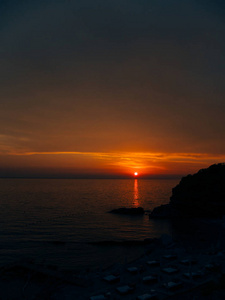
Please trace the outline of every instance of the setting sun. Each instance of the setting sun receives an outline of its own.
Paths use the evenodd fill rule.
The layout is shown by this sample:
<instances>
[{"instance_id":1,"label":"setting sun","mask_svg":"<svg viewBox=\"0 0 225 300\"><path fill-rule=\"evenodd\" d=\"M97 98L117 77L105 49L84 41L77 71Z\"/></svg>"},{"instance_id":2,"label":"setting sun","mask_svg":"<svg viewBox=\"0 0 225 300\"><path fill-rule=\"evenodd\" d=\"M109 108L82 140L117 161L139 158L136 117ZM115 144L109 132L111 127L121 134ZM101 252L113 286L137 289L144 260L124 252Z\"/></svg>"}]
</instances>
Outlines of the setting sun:
<instances>
[{"instance_id":1,"label":"setting sun","mask_svg":"<svg viewBox=\"0 0 225 300\"><path fill-rule=\"evenodd\" d=\"M137 176L138 176L138 172L134 172L134 175Z\"/></svg>"}]
</instances>

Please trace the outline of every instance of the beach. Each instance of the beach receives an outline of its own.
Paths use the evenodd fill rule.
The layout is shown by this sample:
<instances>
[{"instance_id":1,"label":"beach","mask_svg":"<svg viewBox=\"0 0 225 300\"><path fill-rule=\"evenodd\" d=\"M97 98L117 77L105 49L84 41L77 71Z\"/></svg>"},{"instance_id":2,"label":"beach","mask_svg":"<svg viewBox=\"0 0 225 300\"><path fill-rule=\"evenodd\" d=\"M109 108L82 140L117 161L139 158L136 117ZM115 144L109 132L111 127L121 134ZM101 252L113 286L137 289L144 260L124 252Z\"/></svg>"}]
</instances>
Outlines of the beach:
<instances>
[{"instance_id":1,"label":"beach","mask_svg":"<svg viewBox=\"0 0 225 300\"><path fill-rule=\"evenodd\" d=\"M1 299L40 299L63 300L76 299L80 300L125 299L224 299L225 295L224 285L225 279L225 247L223 239L224 233L224 220L200 220L198 230L193 236L183 234L174 238L168 235L163 235L158 239L152 239L144 246L145 254L133 261L126 261L124 257L124 263L117 263L106 269L100 267L94 270L85 269L78 273L71 271L64 272L56 268L35 264L31 261L24 261L16 262L10 265L2 266L0 270L0 292Z\"/></svg>"}]
</instances>

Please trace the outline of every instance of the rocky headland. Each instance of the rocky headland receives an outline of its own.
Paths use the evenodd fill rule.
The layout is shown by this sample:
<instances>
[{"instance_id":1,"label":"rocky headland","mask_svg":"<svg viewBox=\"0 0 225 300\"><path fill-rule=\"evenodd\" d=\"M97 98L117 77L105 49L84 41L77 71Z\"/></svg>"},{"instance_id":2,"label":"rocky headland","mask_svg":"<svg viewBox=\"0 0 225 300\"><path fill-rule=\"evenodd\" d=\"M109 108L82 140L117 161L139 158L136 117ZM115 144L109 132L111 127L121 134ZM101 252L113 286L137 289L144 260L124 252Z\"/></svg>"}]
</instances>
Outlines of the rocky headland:
<instances>
[{"instance_id":1,"label":"rocky headland","mask_svg":"<svg viewBox=\"0 0 225 300\"><path fill-rule=\"evenodd\" d=\"M150 218L160 218L197 217L218 218L222 218L225 214L225 163L213 164L208 168L199 170L196 174L184 176L178 185L172 189L172 195L169 204L156 207L149 215Z\"/></svg>"}]
</instances>

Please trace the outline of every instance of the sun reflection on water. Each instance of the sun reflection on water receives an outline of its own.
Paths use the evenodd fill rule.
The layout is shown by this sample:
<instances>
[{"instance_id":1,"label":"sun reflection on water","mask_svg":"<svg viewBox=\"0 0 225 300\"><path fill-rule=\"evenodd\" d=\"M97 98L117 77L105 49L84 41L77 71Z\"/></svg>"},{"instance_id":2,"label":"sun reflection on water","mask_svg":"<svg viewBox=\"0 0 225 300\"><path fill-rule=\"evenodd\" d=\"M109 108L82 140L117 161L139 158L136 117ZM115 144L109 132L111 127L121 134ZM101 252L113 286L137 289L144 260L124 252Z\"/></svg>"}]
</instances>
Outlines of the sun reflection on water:
<instances>
[{"instance_id":1,"label":"sun reflection on water","mask_svg":"<svg viewBox=\"0 0 225 300\"><path fill-rule=\"evenodd\" d=\"M138 179L135 179L134 182L134 205L135 207L139 207L139 198L138 183Z\"/></svg>"}]
</instances>

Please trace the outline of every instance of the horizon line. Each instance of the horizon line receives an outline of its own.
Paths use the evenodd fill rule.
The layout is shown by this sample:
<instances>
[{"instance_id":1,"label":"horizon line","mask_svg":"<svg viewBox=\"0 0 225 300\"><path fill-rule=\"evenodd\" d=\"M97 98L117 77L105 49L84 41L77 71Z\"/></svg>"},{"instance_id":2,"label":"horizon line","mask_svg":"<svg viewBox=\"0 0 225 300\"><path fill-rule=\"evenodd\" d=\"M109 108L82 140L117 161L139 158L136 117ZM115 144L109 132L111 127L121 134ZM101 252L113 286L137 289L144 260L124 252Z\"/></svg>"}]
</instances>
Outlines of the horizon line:
<instances>
[{"instance_id":1,"label":"horizon line","mask_svg":"<svg viewBox=\"0 0 225 300\"><path fill-rule=\"evenodd\" d=\"M132 176L127 176L107 175L80 175L67 175L63 176L57 175L47 175L43 176L33 175L9 176L0 176L0 179L124 179L141 180L145 180L150 179L148 180L155 179L180 179L185 176L188 176L186 175L173 174L169 175L149 176L141 176L135 177L131 175Z\"/></svg>"}]
</instances>

